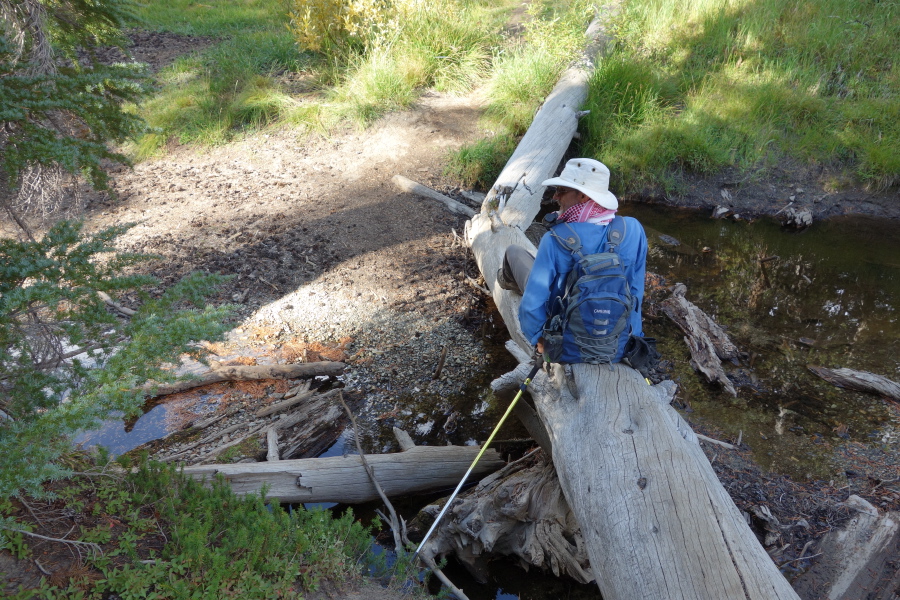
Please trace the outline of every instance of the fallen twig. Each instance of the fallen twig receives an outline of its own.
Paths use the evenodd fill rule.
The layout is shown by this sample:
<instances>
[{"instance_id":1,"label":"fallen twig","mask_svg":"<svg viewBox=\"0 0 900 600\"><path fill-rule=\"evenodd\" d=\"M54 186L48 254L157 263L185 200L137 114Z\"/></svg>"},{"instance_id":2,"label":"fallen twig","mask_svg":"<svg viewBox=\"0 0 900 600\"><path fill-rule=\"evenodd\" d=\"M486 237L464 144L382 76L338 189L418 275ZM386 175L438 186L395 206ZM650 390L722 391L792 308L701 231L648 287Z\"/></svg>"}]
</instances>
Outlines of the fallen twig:
<instances>
[{"instance_id":1,"label":"fallen twig","mask_svg":"<svg viewBox=\"0 0 900 600\"><path fill-rule=\"evenodd\" d=\"M442 349L441 354L434 372L431 379L435 380L439 379L441 375L444 366L448 351L448 346L444 345Z\"/></svg>"},{"instance_id":2,"label":"fallen twig","mask_svg":"<svg viewBox=\"0 0 900 600\"><path fill-rule=\"evenodd\" d=\"M2 529L9 531L17 532L27 536L53 542L57 542L73 546L80 552L79 548L83 546L89 549L94 556L103 555L102 550L99 545L95 543L45 536L17 528L2 526Z\"/></svg>"},{"instance_id":3,"label":"fallen twig","mask_svg":"<svg viewBox=\"0 0 900 600\"><path fill-rule=\"evenodd\" d=\"M385 519L390 522L398 554L404 553L404 543L409 543L407 536L405 522L400 518L377 480L371 467L366 460L359 439L360 439L355 416L344 401L342 393L338 393L339 400L350 418L356 444L362 464L382 500L390 513L390 517ZM469 600L467 596L449 580L432 559L422 556L424 562L448 589L461 600ZM382 516L384 518L383 514L378 511Z\"/></svg>"},{"instance_id":4,"label":"fallen twig","mask_svg":"<svg viewBox=\"0 0 900 600\"><path fill-rule=\"evenodd\" d=\"M705 436L701 434L697 433L696 436L700 439L709 443L715 444L721 446L725 448L734 450L737 447L728 443Z\"/></svg>"},{"instance_id":5,"label":"fallen twig","mask_svg":"<svg viewBox=\"0 0 900 600\"><path fill-rule=\"evenodd\" d=\"M780 568L786 565L803 560L810 560L817 557L822 556L823 553L820 553L812 555L806 557L802 556L795 559L790 560L780 564L779 567Z\"/></svg>"},{"instance_id":6,"label":"fallen twig","mask_svg":"<svg viewBox=\"0 0 900 600\"><path fill-rule=\"evenodd\" d=\"M105 304L112 308L119 313L124 316L130 317L136 314L135 310L125 307L116 302L107 294L101 291L97 291L97 294Z\"/></svg>"}]
</instances>

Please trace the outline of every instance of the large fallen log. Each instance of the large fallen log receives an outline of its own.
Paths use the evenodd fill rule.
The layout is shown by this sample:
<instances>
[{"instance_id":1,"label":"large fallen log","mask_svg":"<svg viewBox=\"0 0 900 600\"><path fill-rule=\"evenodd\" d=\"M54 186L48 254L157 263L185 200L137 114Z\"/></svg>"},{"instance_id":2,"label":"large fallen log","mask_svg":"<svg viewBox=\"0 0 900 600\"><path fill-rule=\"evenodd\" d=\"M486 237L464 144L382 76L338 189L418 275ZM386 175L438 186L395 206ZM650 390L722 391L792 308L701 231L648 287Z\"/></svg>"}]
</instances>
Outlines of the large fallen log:
<instances>
[{"instance_id":1,"label":"large fallen log","mask_svg":"<svg viewBox=\"0 0 900 600\"><path fill-rule=\"evenodd\" d=\"M685 298L686 288L683 284L677 284L672 292L672 296L661 303L662 310L686 334L684 339L691 352L691 366L697 371L705 375L708 381L712 383L719 382L732 396L737 396L737 391L725 372L721 361L739 357L739 351L722 328L699 308Z\"/></svg>"},{"instance_id":2,"label":"large fallen log","mask_svg":"<svg viewBox=\"0 0 900 600\"><path fill-rule=\"evenodd\" d=\"M367 502L380 498L358 456L334 457L225 465L186 466L183 472L197 479L210 478L217 474L223 475L237 495L259 493L264 485L268 486L267 497L287 503L337 502L351 504ZM387 496L397 496L434 490L457 485L480 449L472 446L417 446L403 452L391 454L365 455L373 469ZM489 449L473 471L474 475L483 475L501 468L505 463L495 450Z\"/></svg>"},{"instance_id":3,"label":"large fallen log","mask_svg":"<svg viewBox=\"0 0 900 600\"><path fill-rule=\"evenodd\" d=\"M319 376L337 376L341 374L346 366L344 363L323 361L322 362L300 363L286 365L234 366L221 366L212 368L206 372L191 378L169 384L147 383L143 389L148 397L155 397L177 393L190 389L224 381L240 381L274 379L288 379L309 378Z\"/></svg>"},{"instance_id":4,"label":"large fallen log","mask_svg":"<svg viewBox=\"0 0 900 600\"><path fill-rule=\"evenodd\" d=\"M821 378L837 387L880 395L900 402L900 384L884 377L870 372L852 370L847 368L831 369L809 365L808 369Z\"/></svg>"},{"instance_id":5,"label":"large fallen log","mask_svg":"<svg viewBox=\"0 0 900 600\"><path fill-rule=\"evenodd\" d=\"M668 408L654 399L655 392L636 371L622 365L554 365L545 373L539 373L529 390L551 439L553 461L566 499L581 528L592 570L605 600L698 598L719 599L794 599L799 598L766 553L716 477L695 438L680 431ZM537 115L522 144L509 162L479 214L467 224L466 238L513 339L526 353L530 349L518 326L519 297L496 286L496 274L507 247L513 243L533 249L523 232L538 211L542 193L541 178L552 175L572 137L580 95L560 104L552 102L556 89ZM574 85L564 78L560 85L567 89Z\"/></svg>"}]
</instances>

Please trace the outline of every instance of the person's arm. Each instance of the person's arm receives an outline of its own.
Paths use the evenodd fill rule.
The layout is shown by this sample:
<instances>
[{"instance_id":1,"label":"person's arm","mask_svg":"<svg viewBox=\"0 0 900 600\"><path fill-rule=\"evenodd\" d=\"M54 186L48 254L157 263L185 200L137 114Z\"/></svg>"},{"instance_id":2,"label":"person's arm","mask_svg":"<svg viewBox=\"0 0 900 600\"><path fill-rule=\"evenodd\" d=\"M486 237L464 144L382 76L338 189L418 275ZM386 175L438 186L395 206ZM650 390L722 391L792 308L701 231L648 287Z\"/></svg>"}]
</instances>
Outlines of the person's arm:
<instances>
[{"instance_id":1,"label":"person's arm","mask_svg":"<svg viewBox=\"0 0 900 600\"><path fill-rule=\"evenodd\" d=\"M630 267L628 272L630 291L635 300L635 308L630 316L630 322L632 329L632 335L643 336L642 321L642 303L645 291L646 261L648 248L646 235L641 225L636 219L630 218L628 224L628 230L626 234L626 239L630 238L630 251L634 261Z\"/></svg>"},{"instance_id":2,"label":"person's arm","mask_svg":"<svg viewBox=\"0 0 900 600\"><path fill-rule=\"evenodd\" d=\"M558 271L554 258L553 246L555 242L550 235L545 235L541 240L532 270L529 275L528 280L519 309L519 319L522 332L531 345L536 345L542 333L543 327L549 314L551 300L550 295Z\"/></svg>"}]
</instances>

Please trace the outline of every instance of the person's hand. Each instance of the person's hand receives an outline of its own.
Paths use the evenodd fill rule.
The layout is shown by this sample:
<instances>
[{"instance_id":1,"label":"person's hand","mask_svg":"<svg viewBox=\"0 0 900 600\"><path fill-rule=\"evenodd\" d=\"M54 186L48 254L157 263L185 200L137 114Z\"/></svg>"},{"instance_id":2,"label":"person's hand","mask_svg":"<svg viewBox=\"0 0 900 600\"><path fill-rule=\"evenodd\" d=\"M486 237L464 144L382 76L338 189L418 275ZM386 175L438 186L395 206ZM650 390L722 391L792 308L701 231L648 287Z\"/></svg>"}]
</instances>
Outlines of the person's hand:
<instances>
[{"instance_id":1,"label":"person's hand","mask_svg":"<svg viewBox=\"0 0 900 600\"><path fill-rule=\"evenodd\" d=\"M539 355L543 356L544 354L544 340L541 336L541 338L539 338L536 344L536 350Z\"/></svg>"}]
</instances>

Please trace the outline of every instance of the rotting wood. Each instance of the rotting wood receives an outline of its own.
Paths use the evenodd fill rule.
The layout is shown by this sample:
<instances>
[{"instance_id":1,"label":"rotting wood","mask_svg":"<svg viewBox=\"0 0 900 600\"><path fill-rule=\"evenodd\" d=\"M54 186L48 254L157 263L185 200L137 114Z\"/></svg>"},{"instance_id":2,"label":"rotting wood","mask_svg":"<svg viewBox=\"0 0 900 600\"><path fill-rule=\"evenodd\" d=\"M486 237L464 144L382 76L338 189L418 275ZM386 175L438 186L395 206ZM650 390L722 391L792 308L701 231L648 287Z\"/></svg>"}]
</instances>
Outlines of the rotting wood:
<instances>
[{"instance_id":1,"label":"rotting wood","mask_svg":"<svg viewBox=\"0 0 900 600\"><path fill-rule=\"evenodd\" d=\"M291 379L310 378L318 376L339 376L347 366L340 362L320 361L322 362L299 363L287 365L237 366L221 366L210 370L196 377L169 384L149 383L142 388L148 397L157 397L181 392L198 387L225 381L239 381L277 379Z\"/></svg>"},{"instance_id":2,"label":"rotting wood","mask_svg":"<svg viewBox=\"0 0 900 600\"><path fill-rule=\"evenodd\" d=\"M393 432L396 438L401 449L401 451L405 451L410 449L416 447L410 435L405 431L396 427L393 427Z\"/></svg>"},{"instance_id":3,"label":"rotting wood","mask_svg":"<svg viewBox=\"0 0 900 600\"><path fill-rule=\"evenodd\" d=\"M266 461L280 461L280 456L278 444L278 433L274 428L270 428L266 431L267 449Z\"/></svg>"},{"instance_id":4,"label":"rotting wood","mask_svg":"<svg viewBox=\"0 0 900 600\"><path fill-rule=\"evenodd\" d=\"M257 430L267 427L279 434L287 432L286 441L282 446L281 458L303 458L316 455L331 445L340 434L344 424L341 411L334 406L333 397L337 389L310 397L308 401L288 415L274 421L266 417L261 422L255 420L243 421L212 432L180 449L177 453L161 457L161 462L170 462L174 461L194 463L208 457L206 451L195 457L189 457L196 449L241 429L258 425ZM235 406L218 418L224 418L238 412ZM220 451L235 444L230 443L220 448Z\"/></svg>"},{"instance_id":5,"label":"rotting wood","mask_svg":"<svg viewBox=\"0 0 900 600\"><path fill-rule=\"evenodd\" d=\"M195 460L196 464L203 464L214 460L224 451L229 448L237 445L245 441L256 434L264 428L266 424L261 424L254 427L251 427L250 430L238 438L216 447L204 453Z\"/></svg>"},{"instance_id":6,"label":"rotting wood","mask_svg":"<svg viewBox=\"0 0 900 600\"><path fill-rule=\"evenodd\" d=\"M475 214L475 210L453 199L430 188L398 174L392 178L392 182L400 189L406 192L415 194L433 199L443 203L450 210L455 213L465 216L470 217Z\"/></svg>"},{"instance_id":7,"label":"rotting wood","mask_svg":"<svg viewBox=\"0 0 900 600\"><path fill-rule=\"evenodd\" d=\"M669 404L660 401L657 392L634 370L624 365L553 365L528 387L553 444L553 460L565 498L580 526L596 582L605 600L644 598L733 598L769 600L798 598L756 538L718 480L691 430ZM524 232L540 208L541 180L553 174L571 139L580 101L565 104L559 119L545 120L542 114L554 105L550 96L483 205L480 213L467 223L466 238L513 340L526 352L531 352L531 343L522 336L517 317L519 297L496 286L496 275L508 246L514 243L534 251ZM441 526L453 527L452 519Z\"/></svg>"},{"instance_id":8,"label":"rotting wood","mask_svg":"<svg viewBox=\"0 0 900 600\"><path fill-rule=\"evenodd\" d=\"M897 599L895 591L900 589L900 572L895 565L900 552L900 512L882 512L862 498L851 494L845 504L854 511L854 515L844 526L825 535L818 545L819 561L813 562L808 570L798 577L795 586L804 597L812 597L830 600L866 600L870 598Z\"/></svg>"},{"instance_id":9,"label":"rotting wood","mask_svg":"<svg viewBox=\"0 0 900 600\"><path fill-rule=\"evenodd\" d=\"M660 305L663 311L685 334L685 341L691 352L691 366L705 376L709 382L721 384L725 390L735 397L738 392L722 367L722 360L737 359L740 353L723 329L704 312L685 298L686 288L683 284L677 284L672 291L671 297L663 301Z\"/></svg>"},{"instance_id":10,"label":"rotting wood","mask_svg":"<svg viewBox=\"0 0 900 600\"><path fill-rule=\"evenodd\" d=\"M186 466L183 472L197 479L208 478L220 473L229 483L237 494L259 493L263 485L269 485L268 497L285 502L339 502L351 504L366 502L380 498L357 456L334 457L223 465ZM367 459L374 469L385 492L389 497L428 491L453 486L461 479L480 449L469 446L418 446L403 452L391 454L366 455ZM496 451L490 448L476 467L473 475L483 475L497 470L505 464Z\"/></svg>"},{"instance_id":11,"label":"rotting wood","mask_svg":"<svg viewBox=\"0 0 900 600\"><path fill-rule=\"evenodd\" d=\"M540 451L511 464L484 479L474 488L456 500L445 516L448 526L439 527L422 552L430 558L452 552L477 580L484 583L488 577L485 558L488 554L514 557L526 569L534 567L553 572L556 576L567 575L581 583L589 583L594 579L580 529L564 497L553 467ZM427 529L443 506L436 504L423 509L424 516L416 526Z\"/></svg>"},{"instance_id":12,"label":"rotting wood","mask_svg":"<svg viewBox=\"0 0 900 600\"><path fill-rule=\"evenodd\" d=\"M337 440L347 423L347 419L333 398L340 391L336 389L312 397L288 416L276 422L273 426L278 432L287 432L281 454L283 459L307 458L317 456L333 444Z\"/></svg>"},{"instance_id":13,"label":"rotting wood","mask_svg":"<svg viewBox=\"0 0 900 600\"><path fill-rule=\"evenodd\" d=\"M315 390L307 390L296 395L291 398L262 408L256 412L256 417L259 418L267 416L283 411L309 399L315 394Z\"/></svg>"},{"instance_id":14,"label":"rotting wood","mask_svg":"<svg viewBox=\"0 0 900 600\"><path fill-rule=\"evenodd\" d=\"M884 377L870 372L853 370L846 368L830 369L823 367L809 365L807 368L822 379L838 387L868 393L880 395L900 402L900 384Z\"/></svg>"}]
</instances>

